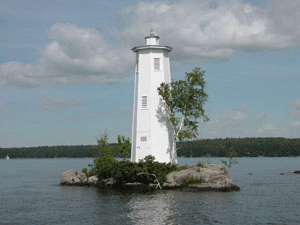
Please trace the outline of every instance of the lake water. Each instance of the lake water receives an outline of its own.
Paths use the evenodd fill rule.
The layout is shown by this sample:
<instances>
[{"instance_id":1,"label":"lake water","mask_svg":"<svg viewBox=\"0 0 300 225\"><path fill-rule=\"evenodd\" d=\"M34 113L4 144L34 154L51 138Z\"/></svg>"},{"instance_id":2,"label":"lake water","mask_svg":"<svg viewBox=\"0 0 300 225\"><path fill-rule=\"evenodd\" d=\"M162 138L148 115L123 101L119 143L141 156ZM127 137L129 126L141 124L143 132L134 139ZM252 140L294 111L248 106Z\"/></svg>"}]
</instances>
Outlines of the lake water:
<instances>
[{"instance_id":1,"label":"lake water","mask_svg":"<svg viewBox=\"0 0 300 225\"><path fill-rule=\"evenodd\" d=\"M291 173L296 170L300 170L300 158L238 158L238 164L229 169L233 179L241 188L240 192L221 193L211 192L194 193L196 192L162 191L147 193L123 193L112 191L99 191L95 188L59 186L62 170L75 169L79 171L92 163L94 159L30 159L0 160L0 224L136 224L251 224L300 224L300 175ZM191 164L208 160L213 163L220 164L220 158L179 158L179 165Z\"/></svg>"}]
</instances>

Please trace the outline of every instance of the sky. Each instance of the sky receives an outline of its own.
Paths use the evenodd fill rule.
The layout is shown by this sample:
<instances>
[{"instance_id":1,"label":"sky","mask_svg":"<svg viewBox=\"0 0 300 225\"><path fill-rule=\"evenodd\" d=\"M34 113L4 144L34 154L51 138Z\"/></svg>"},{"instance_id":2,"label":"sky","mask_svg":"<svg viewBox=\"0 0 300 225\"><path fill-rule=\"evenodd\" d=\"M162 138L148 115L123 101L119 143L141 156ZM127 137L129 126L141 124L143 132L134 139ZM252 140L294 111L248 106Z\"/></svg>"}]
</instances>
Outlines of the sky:
<instances>
[{"instance_id":1,"label":"sky","mask_svg":"<svg viewBox=\"0 0 300 225\"><path fill-rule=\"evenodd\" d=\"M208 100L204 107L210 121L205 123L200 120L199 129L199 138L254 137L275 137L300 138L300 0L208 0L132 1L113 0L109 1L89 0L51 0L0 0L0 147L20 147L66 145L85 145L96 144L97 139L107 130L111 142L115 142L118 134L131 138L132 109L133 101L135 54L130 50L136 46L144 45L144 37L149 34L150 27L159 35L161 44L173 47L170 57L172 80L184 79L184 73L199 67L206 71L205 78L207 85Z\"/></svg>"}]
</instances>

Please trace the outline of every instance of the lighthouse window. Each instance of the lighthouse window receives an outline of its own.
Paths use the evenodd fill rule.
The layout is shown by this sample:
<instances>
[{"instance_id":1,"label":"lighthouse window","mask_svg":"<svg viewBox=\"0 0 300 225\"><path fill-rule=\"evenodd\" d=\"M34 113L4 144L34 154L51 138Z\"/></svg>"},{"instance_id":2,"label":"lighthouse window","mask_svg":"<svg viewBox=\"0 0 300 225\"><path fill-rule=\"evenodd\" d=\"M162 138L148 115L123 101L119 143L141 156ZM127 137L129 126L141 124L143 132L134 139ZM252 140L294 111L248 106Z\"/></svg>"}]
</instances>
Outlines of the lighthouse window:
<instances>
[{"instance_id":1,"label":"lighthouse window","mask_svg":"<svg viewBox=\"0 0 300 225\"><path fill-rule=\"evenodd\" d=\"M154 70L160 70L160 59L158 58L154 58Z\"/></svg>"},{"instance_id":2,"label":"lighthouse window","mask_svg":"<svg viewBox=\"0 0 300 225\"><path fill-rule=\"evenodd\" d=\"M145 109L147 108L147 96L142 96L142 108Z\"/></svg>"},{"instance_id":3,"label":"lighthouse window","mask_svg":"<svg viewBox=\"0 0 300 225\"><path fill-rule=\"evenodd\" d=\"M141 138L141 142L146 142L147 140L147 136L142 136Z\"/></svg>"}]
</instances>

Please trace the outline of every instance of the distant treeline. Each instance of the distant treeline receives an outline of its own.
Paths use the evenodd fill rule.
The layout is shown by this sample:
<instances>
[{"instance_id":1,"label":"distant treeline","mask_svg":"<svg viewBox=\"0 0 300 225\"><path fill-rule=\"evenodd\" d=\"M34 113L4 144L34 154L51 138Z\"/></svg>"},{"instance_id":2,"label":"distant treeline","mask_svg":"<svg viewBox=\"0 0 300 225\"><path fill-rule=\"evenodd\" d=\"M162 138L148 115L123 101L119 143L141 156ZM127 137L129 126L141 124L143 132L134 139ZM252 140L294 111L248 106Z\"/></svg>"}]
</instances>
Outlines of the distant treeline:
<instances>
[{"instance_id":1,"label":"distant treeline","mask_svg":"<svg viewBox=\"0 0 300 225\"><path fill-rule=\"evenodd\" d=\"M95 147L90 146L86 145L80 145L78 146L48 146L30 147L8 148L0 148L0 158L5 158L7 154L11 158L9 159L16 158L64 158L62 157L69 158L78 158L93 157L97 155L97 151Z\"/></svg>"},{"instance_id":2,"label":"distant treeline","mask_svg":"<svg viewBox=\"0 0 300 225\"><path fill-rule=\"evenodd\" d=\"M218 157L227 157L229 152L231 149L236 157L256 157L260 156L271 157L281 157L296 156L300 156L300 138L295 139L279 138L227 138L225 139L206 139L186 142L178 143L178 156L191 157L201 157L205 156Z\"/></svg>"},{"instance_id":3,"label":"distant treeline","mask_svg":"<svg viewBox=\"0 0 300 225\"><path fill-rule=\"evenodd\" d=\"M271 157L277 157L300 156L300 138L296 139L276 138L229 138L225 139L207 139L183 142L178 142L178 157L202 157L206 156L213 157L227 157L230 150L238 157L256 157L260 156ZM97 157L98 151L96 146L88 145L78 145L74 146L46 146L32 147L10 148L0 148L0 158L5 158L7 155L11 158L74 158ZM115 146L115 157L120 157L118 146L117 144L111 144Z\"/></svg>"}]
</instances>

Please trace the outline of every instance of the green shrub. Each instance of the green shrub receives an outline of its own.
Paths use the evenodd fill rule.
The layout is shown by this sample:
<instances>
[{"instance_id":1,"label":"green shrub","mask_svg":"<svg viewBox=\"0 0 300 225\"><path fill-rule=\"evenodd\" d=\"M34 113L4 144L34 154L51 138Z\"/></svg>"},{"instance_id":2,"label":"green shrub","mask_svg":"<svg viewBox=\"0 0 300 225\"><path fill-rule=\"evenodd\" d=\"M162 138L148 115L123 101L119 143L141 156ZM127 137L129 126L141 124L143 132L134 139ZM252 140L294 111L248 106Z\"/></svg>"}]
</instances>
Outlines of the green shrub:
<instances>
[{"instance_id":1,"label":"green shrub","mask_svg":"<svg viewBox=\"0 0 300 225\"><path fill-rule=\"evenodd\" d=\"M202 167L203 168L204 167L200 162L196 164L198 167Z\"/></svg>"},{"instance_id":2,"label":"green shrub","mask_svg":"<svg viewBox=\"0 0 300 225\"><path fill-rule=\"evenodd\" d=\"M195 179L192 175L191 177L185 178L182 183L182 186L186 187L187 186L191 184L200 184L204 182L201 180L199 180Z\"/></svg>"},{"instance_id":3,"label":"green shrub","mask_svg":"<svg viewBox=\"0 0 300 225\"><path fill-rule=\"evenodd\" d=\"M183 165L185 166L177 166L177 171L183 170L187 168L187 165Z\"/></svg>"},{"instance_id":4,"label":"green shrub","mask_svg":"<svg viewBox=\"0 0 300 225\"><path fill-rule=\"evenodd\" d=\"M114 149L108 144L108 137L107 133L104 133L104 134L101 138L97 140L97 144L98 156L94 161L94 168L92 169L92 173L98 175L98 178L101 180L109 178L111 178L112 171L115 166L117 162L113 157L114 153Z\"/></svg>"},{"instance_id":5,"label":"green shrub","mask_svg":"<svg viewBox=\"0 0 300 225\"><path fill-rule=\"evenodd\" d=\"M145 159L137 163L132 162L123 160L124 161L116 161L115 159L107 157L100 157L95 160L95 165L93 171L98 177L100 181L101 180L109 178L113 178L119 183L126 183L139 182L147 184L154 182L153 177L148 174L154 174L159 182L163 183L167 174L172 171L177 170L177 166L170 164L156 162L154 156L146 156Z\"/></svg>"},{"instance_id":6,"label":"green shrub","mask_svg":"<svg viewBox=\"0 0 300 225\"><path fill-rule=\"evenodd\" d=\"M113 158L114 152L114 148L108 144L107 139L107 134L105 133L101 138L97 140L98 157L94 161L94 167L90 173L98 176L100 181L110 178L114 178L119 184L125 183L140 182L147 184L154 182L153 177L149 174L154 174L159 182L164 183L166 175L170 172L179 169L176 165L161 163L155 161L155 157L150 155L141 160L137 164L126 160L118 161ZM128 152L129 140L124 137L118 136L118 141L122 148L122 155L127 156L124 152ZM84 171L86 174L87 172L85 169Z\"/></svg>"}]
</instances>

